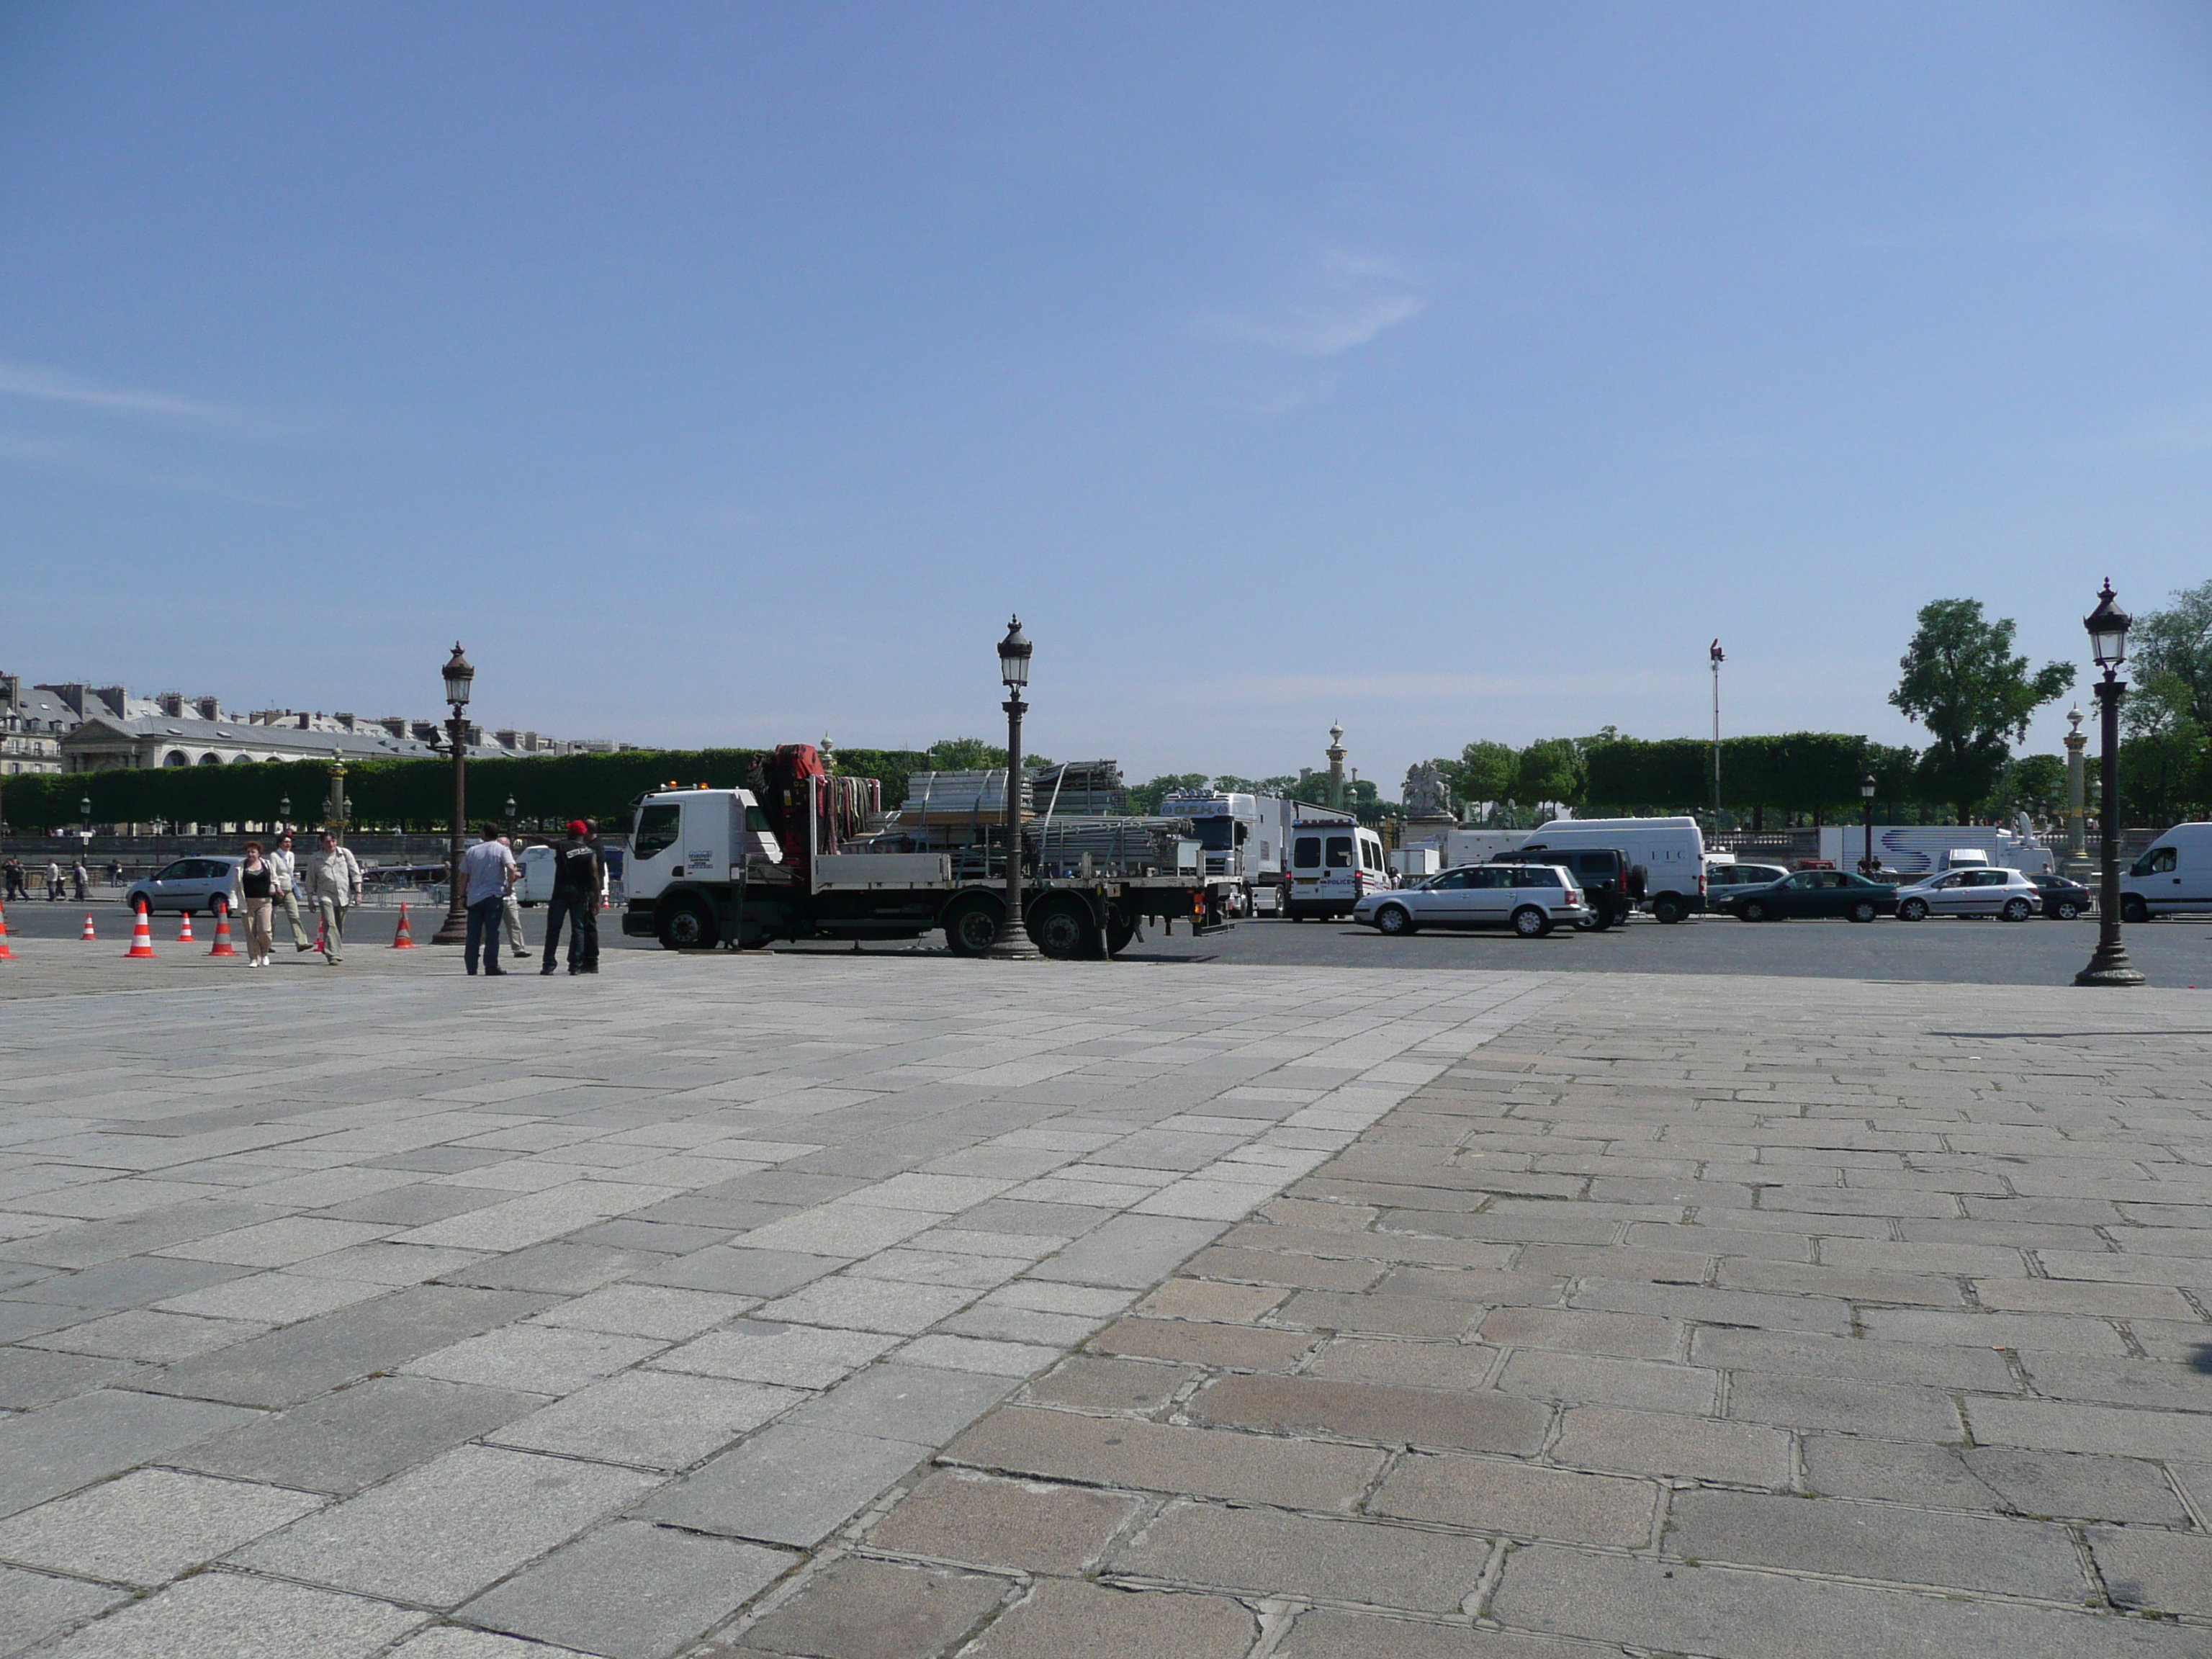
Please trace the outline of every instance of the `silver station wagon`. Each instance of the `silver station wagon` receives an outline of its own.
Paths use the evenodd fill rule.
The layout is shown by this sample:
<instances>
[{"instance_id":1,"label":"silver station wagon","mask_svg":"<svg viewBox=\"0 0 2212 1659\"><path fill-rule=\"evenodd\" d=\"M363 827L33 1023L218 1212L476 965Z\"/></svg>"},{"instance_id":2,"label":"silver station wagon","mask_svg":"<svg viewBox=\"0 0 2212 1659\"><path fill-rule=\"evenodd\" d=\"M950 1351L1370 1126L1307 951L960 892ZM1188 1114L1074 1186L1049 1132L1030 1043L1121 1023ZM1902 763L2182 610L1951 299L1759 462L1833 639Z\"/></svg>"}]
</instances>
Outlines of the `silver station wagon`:
<instances>
[{"instance_id":1,"label":"silver station wagon","mask_svg":"<svg viewBox=\"0 0 2212 1659\"><path fill-rule=\"evenodd\" d=\"M1574 877L1557 866L1492 864L1456 866L1404 889L1367 894L1355 905L1352 919L1389 935L1408 934L1425 928L1505 927L1523 938L1542 938L1560 923L1574 924L1590 914Z\"/></svg>"}]
</instances>

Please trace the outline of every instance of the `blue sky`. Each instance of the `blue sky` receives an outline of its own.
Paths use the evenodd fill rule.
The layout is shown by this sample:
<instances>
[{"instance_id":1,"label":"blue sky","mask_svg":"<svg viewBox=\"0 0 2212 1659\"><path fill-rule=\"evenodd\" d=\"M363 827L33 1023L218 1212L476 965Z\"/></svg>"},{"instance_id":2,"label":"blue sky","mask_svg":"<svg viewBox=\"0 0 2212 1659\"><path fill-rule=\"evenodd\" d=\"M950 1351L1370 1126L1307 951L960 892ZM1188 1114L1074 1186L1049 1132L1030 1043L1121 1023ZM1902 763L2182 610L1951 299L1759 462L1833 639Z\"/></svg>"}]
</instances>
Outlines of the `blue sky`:
<instances>
[{"instance_id":1,"label":"blue sky","mask_svg":"<svg viewBox=\"0 0 2212 1659\"><path fill-rule=\"evenodd\" d=\"M1369 777L1477 738L1707 728L1706 640L1724 639L1729 730L1838 729L1914 740L1884 699L1918 605L1966 594L2017 619L2031 653L2081 659L2081 619L2106 573L2138 611L2212 573L2212 14L2188 5L687 6L57 7L0 6L0 663L17 672L366 714L432 712L445 646L467 641L486 723L689 745L814 738L896 745L1000 726L993 644L1015 608L1036 642L1031 741L1057 757L1115 755L1135 775L1316 766L1333 719Z\"/></svg>"}]
</instances>

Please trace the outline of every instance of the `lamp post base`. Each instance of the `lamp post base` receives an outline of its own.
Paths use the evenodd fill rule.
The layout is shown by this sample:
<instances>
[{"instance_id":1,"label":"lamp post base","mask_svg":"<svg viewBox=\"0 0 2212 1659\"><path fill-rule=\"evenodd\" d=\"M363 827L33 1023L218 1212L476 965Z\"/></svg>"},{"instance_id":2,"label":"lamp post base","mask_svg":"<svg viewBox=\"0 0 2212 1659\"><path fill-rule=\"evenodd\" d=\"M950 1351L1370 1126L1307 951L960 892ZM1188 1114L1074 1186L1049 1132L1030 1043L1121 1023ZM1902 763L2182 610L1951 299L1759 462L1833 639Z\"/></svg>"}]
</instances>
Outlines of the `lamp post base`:
<instances>
[{"instance_id":1,"label":"lamp post base","mask_svg":"<svg viewBox=\"0 0 2212 1659\"><path fill-rule=\"evenodd\" d=\"M1042 954L1030 940L1022 922L1017 919L994 943L986 954L989 958L1005 960L1042 960Z\"/></svg>"},{"instance_id":2,"label":"lamp post base","mask_svg":"<svg viewBox=\"0 0 2212 1659\"><path fill-rule=\"evenodd\" d=\"M467 920L465 913L458 917L449 915L428 942L434 945L465 945Z\"/></svg>"},{"instance_id":3,"label":"lamp post base","mask_svg":"<svg viewBox=\"0 0 2212 1659\"><path fill-rule=\"evenodd\" d=\"M2075 976L2073 982L2077 987L2104 987L2122 988L2141 986L2147 983L2146 975L2132 967L2123 946L2115 941L2100 944L2087 966Z\"/></svg>"}]
</instances>

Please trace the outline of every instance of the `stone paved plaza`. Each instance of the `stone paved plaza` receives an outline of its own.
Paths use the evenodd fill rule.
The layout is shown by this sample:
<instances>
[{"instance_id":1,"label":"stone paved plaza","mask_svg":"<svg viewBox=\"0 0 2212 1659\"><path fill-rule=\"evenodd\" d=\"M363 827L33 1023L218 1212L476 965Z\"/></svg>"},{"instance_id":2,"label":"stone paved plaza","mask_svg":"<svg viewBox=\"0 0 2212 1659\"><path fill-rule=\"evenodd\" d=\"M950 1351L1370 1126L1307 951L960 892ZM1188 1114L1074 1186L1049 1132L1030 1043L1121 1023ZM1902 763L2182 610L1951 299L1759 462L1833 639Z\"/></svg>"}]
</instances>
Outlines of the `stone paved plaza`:
<instances>
[{"instance_id":1,"label":"stone paved plaza","mask_svg":"<svg viewBox=\"0 0 2212 1659\"><path fill-rule=\"evenodd\" d=\"M612 954L600 979L467 984L447 951L249 976L225 963L0 965L0 1655L606 1659L1089 1658L1592 1659L1605 1655L2201 1656L2212 1651L2212 1071L2192 994L1496 972Z\"/></svg>"}]
</instances>

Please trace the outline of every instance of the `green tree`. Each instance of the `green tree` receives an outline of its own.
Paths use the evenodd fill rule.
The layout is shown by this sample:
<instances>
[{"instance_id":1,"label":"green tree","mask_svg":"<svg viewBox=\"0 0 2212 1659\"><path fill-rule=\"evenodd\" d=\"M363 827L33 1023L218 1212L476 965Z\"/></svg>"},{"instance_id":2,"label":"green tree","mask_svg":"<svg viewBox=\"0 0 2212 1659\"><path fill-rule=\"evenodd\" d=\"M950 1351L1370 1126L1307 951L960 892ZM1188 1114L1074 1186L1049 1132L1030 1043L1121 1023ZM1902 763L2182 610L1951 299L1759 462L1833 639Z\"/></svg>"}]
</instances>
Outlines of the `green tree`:
<instances>
[{"instance_id":1,"label":"green tree","mask_svg":"<svg viewBox=\"0 0 2212 1659\"><path fill-rule=\"evenodd\" d=\"M1002 769L1006 766L1008 756L1005 745L995 745L978 738L970 737L937 740L927 751L927 770L959 771Z\"/></svg>"},{"instance_id":2,"label":"green tree","mask_svg":"<svg viewBox=\"0 0 2212 1659\"><path fill-rule=\"evenodd\" d=\"M1279 798L1286 798L1300 781L1293 775L1281 775L1259 779L1248 778L1230 775L1223 775L1213 778L1212 787L1224 793L1238 793Z\"/></svg>"},{"instance_id":3,"label":"green tree","mask_svg":"<svg viewBox=\"0 0 2212 1659\"><path fill-rule=\"evenodd\" d=\"M1458 761L1437 761L1455 799L1463 802L1501 805L1513 799L1517 785L1518 759L1516 750L1503 743L1480 740L1464 745Z\"/></svg>"},{"instance_id":4,"label":"green tree","mask_svg":"<svg viewBox=\"0 0 2212 1659\"><path fill-rule=\"evenodd\" d=\"M1133 814L1145 816L1157 814L1164 799L1170 794L1206 788L1210 785L1208 774L1159 775L1143 785L1131 787L1127 792L1128 810Z\"/></svg>"},{"instance_id":5,"label":"green tree","mask_svg":"<svg viewBox=\"0 0 2212 1659\"><path fill-rule=\"evenodd\" d=\"M2171 606L2141 617L2131 630L2130 643L2138 690L2129 698L2130 720L2142 690L2162 680L2167 683L2166 702L2180 702L2184 714L2202 731L2212 732L2212 580L2195 587L2175 591Z\"/></svg>"},{"instance_id":6,"label":"green tree","mask_svg":"<svg viewBox=\"0 0 2212 1659\"><path fill-rule=\"evenodd\" d=\"M2015 757L2007 763L1984 806L1991 816L2008 819L2022 811L2037 818L2053 818L2063 814L2065 797L2065 763L2063 757L2047 754Z\"/></svg>"},{"instance_id":7,"label":"green tree","mask_svg":"<svg viewBox=\"0 0 2212 1659\"><path fill-rule=\"evenodd\" d=\"M2012 653L2016 625L2012 619L1986 620L1979 600L1950 599L1934 601L1918 611L1917 629L1900 663L1901 679L1887 701L1929 732L1932 741L1921 763L1923 787L1933 797L1954 804L1962 819L1989 794L2036 709L2062 696L2075 679L2072 665L2054 661L2031 673L2027 658Z\"/></svg>"},{"instance_id":8,"label":"green tree","mask_svg":"<svg viewBox=\"0 0 2212 1659\"><path fill-rule=\"evenodd\" d=\"M1586 770L1581 749L1571 738L1555 738L1534 741L1520 752L1511 799L1523 807L1544 804L1573 806L1583 801Z\"/></svg>"}]
</instances>

